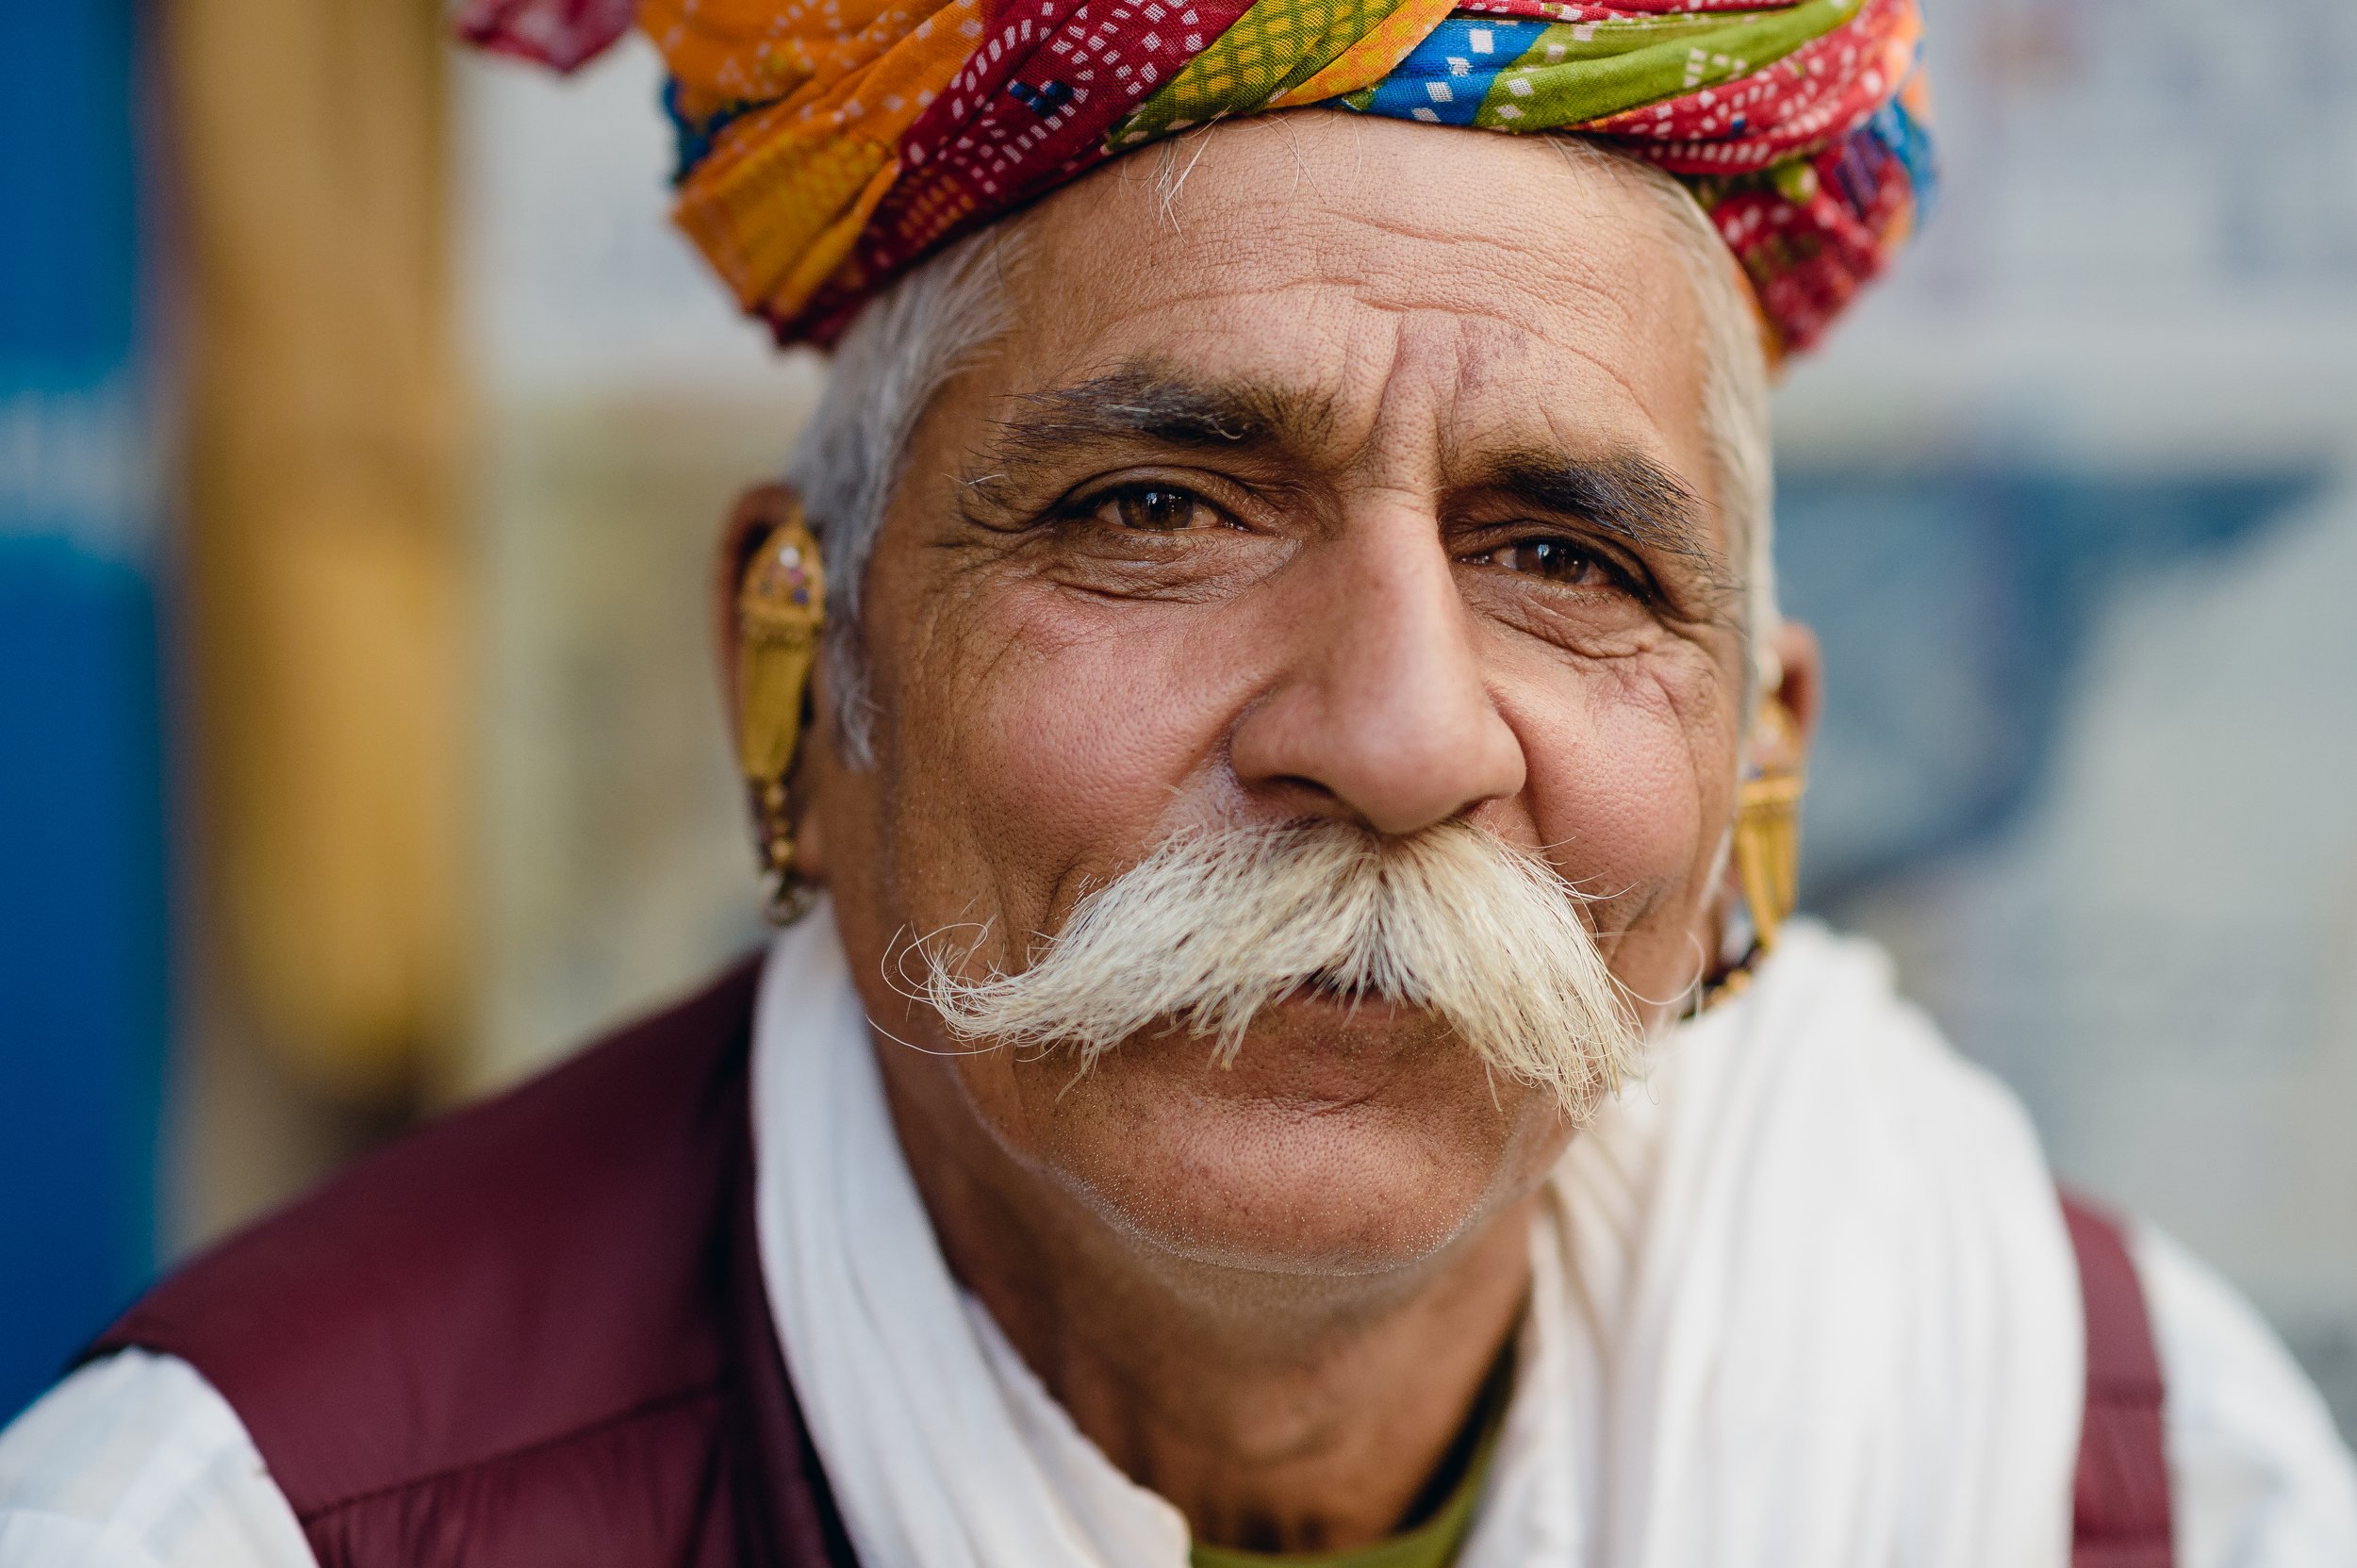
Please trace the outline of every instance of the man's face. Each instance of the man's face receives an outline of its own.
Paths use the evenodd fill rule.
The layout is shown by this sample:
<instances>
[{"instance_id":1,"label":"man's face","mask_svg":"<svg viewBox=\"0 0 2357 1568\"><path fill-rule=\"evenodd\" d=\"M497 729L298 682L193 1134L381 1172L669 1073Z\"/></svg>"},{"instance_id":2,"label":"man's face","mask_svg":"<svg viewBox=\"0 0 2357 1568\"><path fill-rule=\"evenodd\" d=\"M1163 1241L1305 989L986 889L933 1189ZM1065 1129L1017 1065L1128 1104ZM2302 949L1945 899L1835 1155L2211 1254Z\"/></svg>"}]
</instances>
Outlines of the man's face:
<instances>
[{"instance_id":1,"label":"man's face","mask_svg":"<svg viewBox=\"0 0 2357 1568\"><path fill-rule=\"evenodd\" d=\"M1401 835L1459 817L1546 855L1588 906L1611 970L1638 999L1672 999L1698 976L1717 851L1732 812L1743 664L1739 587L1702 427L1701 310L1655 195L1542 142L1320 113L1229 124L1162 159L1133 156L1067 188L1034 210L1009 272L1012 333L948 386L922 420L867 572L864 634L878 716L873 770L820 763L812 810L839 920L871 1016L912 1050L882 1048L897 1091L967 1117L1018 1180L1049 1182L1148 1246L1259 1268L1376 1273L1431 1256L1540 1180L1572 1131L1553 1096L1497 1079L1429 1016L1303 995L1264 1012L1230 1067L1186 1031L1146 1031L1079 1079L1068 1056L962 1048L890 976L909 939L987 922L983 958L1019 967L1030 940L1180 828L1335 817Z\"/></svg>"}]
</instances>

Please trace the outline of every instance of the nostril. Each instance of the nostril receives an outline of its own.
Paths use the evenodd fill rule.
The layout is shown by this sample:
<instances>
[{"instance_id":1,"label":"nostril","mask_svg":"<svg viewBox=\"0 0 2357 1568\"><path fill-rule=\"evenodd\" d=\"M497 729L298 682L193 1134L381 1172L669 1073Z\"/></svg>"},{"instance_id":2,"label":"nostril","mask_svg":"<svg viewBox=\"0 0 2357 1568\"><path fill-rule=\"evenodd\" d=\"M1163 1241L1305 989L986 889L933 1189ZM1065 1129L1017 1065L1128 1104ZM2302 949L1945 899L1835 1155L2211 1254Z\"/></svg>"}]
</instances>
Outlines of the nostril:
<instances>
[{"instance_id":1,"label":"nostril","mask_svg":"<svg viewBox=\"0 0 2357 1568\"><path fill-rule=\"evenodd\" d=\"M1260 787L1265 792L1281 792L1290 797L1296 797L1324 803L1339 803L1340 798L1332 788L1310 777L1297 774L1280 774L1262 782Z\"/></svg>"}]
</instances>

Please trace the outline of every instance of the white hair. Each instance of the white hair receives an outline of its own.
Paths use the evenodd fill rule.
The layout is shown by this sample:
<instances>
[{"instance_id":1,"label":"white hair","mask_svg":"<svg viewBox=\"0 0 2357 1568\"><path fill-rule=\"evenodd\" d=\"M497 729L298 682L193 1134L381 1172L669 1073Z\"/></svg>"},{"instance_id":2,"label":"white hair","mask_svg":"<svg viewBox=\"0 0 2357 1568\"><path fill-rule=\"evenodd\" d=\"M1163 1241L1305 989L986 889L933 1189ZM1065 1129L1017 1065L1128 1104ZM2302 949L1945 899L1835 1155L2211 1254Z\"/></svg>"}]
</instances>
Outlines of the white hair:
<instances>
[{"instance_id":1,"label":"white hair","mask_svg":"<svg viewBox=\"0 0 2357 1568\"><path fill-rule=\"evenodd\" d=\"M1071 1050L1084 1074L1108 1049L1165 1022L1211 1043L1214 1061L1232 1063L1263 1009L1303 990L1416 1009L1441 1021L1495 1075L1549 1093L1574 1122L1582 1121L1640 1065L1644 1029L1579 911L1587 897L1568 886L1544 858L1458 819L1390 838L1344 820L1178 832L1146 860L1082 898L1056 934L1023 951L985 955L990 931L960 943L940 933L907 951L922 967L911 994L929 1004L956 1038L1018 1048Z\"/></svg>"},{"instance_id":2,"label":"white hair","mask_svg":"<svg viewBox=\"0 0 2357 1568\"><path fill-rule=\"evenodd\" d=\"M829 386L787 464L785 478L798 491L825 549L829 586L828 638L839 743L853 767L871 766L873 709L859 637L862 581L916 425L940 388L1009 327L1003 266L1024 236L1020 219L992 226L949 245L898 279L865 308L834 351ZM1744 709L1747 721L1755 693L1777 683L1769 636L1777 621L1772 559L1773 480L1769 403L1770 374L1759 317L1740 268L1689 190L1666 173L1584 138L1550 136L1568 160L1615 168L1656 197L1700 304L1704 426L1729 536L1743 562L1748 662Z\"/></svg>"}]
</instances>

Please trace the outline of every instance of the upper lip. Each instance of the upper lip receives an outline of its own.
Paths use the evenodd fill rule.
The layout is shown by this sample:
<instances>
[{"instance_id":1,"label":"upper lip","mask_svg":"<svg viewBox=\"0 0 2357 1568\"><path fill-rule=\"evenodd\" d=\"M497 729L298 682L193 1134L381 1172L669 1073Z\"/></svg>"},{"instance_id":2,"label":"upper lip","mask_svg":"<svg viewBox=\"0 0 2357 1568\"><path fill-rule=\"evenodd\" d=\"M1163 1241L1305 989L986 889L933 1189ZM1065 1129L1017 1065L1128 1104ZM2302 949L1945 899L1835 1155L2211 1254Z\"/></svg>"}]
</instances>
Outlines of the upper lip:
<instances>
[{"instance_id":1,"label":"upper lip","mask_svg":"<svg viewBox=\"0 0 2357 1568\"><path fill-rule=\"evenodd\" d=\"M1360 984L1346 982L1331 971L1321 971L1305 979L1281 999L1290 1000L1311 1001L1355 1009L1363 1004L1384 1006L1396 1002L1397 999L1384 996Z\"/></svg>"}]
</instances>

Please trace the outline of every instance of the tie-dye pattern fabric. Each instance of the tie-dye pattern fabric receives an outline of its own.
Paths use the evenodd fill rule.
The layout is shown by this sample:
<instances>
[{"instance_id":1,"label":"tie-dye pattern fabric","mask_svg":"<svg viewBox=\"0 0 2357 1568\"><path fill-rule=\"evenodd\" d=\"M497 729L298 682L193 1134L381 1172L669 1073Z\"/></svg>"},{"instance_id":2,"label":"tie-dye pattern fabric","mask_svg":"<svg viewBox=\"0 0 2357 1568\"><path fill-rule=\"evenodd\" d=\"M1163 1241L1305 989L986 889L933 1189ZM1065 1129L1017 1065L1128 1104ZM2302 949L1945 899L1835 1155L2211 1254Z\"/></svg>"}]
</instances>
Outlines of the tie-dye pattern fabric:
<instances>
[{"instance_id":1,"label":"tie-dye pattern fabric","mask_svg":"<svg viewBox=\"0 0 2357 1568\"><path fill-rule=\"evenodd\" d=\"M768 320L781 340L830 340L867 297L930 251L1116 155L1218 118L1318 104L1395 118L1514 132L1568 130L1616 143L1686 180L1745 266L1778 349L1805 349L1908 237L1932 189L1917 0L472 0L458 25L473 42L571 69L636 25L662 52L673 76L666 100L681 133L677 219L749 310Z\"/></svg>"}]
</instances>

